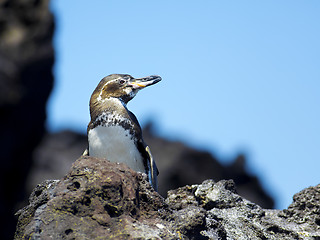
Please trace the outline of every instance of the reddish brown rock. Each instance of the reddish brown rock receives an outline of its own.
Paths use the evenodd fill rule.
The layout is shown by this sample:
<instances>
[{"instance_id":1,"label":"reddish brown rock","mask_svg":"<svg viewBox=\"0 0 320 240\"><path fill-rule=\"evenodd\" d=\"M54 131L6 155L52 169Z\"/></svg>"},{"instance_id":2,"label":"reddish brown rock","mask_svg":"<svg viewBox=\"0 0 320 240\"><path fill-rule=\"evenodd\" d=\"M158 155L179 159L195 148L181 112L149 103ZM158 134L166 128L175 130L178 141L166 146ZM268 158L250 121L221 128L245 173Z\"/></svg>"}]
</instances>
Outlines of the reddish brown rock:
<instances>
[{"instance_id":1,"label":"reddish brown rock","mask_svg":"<svg viewBox=\"0 0 320 240\"><path fill-rule=\"evenodd\" d=\"M319 201L320 195L319 186L307 189L295 195L293 204L286 211L264 209L238 195L233 180L225 180L215 182L211 180L207 180L198 185L185 186L168 192L168 198L165 199L155 192L147 180L145 174L134 172L123 164L111 163L103 159L88 157L81 157L73 165L67 175L60 180L46 181L35 188L31 195L29 205L18 212L19 218L15 239L213 239L217 240L238 239L289 239L320 239L319 210ZM297 221L300 217L304 217L304 221Z\"/></svg>"},{"instance_id":2,"label":"reddish brown rock","mask_svg":"<svg viewBox=\"0 0 320 240\"><path fill-rule=\"evenodd\" d=\"M159 192L164 198L169 190L178 188L186 185L199 184L208 178L217 181L224 179L232 179L235 181L239 195L265 208L272 208L274 205L274 201L261 185L258 177L251 174L247 171L247 164L243 155L239 155L230 165L221 164L221 159L218 159L213 155L207 152L192 148L181 142L173 141L158 136L153 132L150 126L143 129L145 140L151 148L154 157L160 172L158 177L159 181ZM75 158L79 156L87 146L87 138L85 135L69 131L64 131L52 134L47 134L42 142L35 152L34 157L34 166L31 171L27 182L28 186L30 192L38 183L46 179L63 177L67 172Z\"/></svg>"},{"instance_id":3,"label":"reddish brown rock","mask_svg":"<svg viewBox=\"0 0 320 240\"><path fill-rule=\"evenodd\" d=\"M51 238L55 239L70 238L82 239L86 238L93 239L103 236L116 239L128 236L133 236L132 230L138 221L141 229L141 233L135 233L137 236L157 232L163 237L170 233L161 232L156 225L157 221L160 224L163 220L169 214L168 209L162 197L151 187L146 179L146 175L134 172L123 164L111 163L103 159L88 157L82 157L74 163L69 173L61 180L53 182L46 182L35 189L30 200L31 204L21 212L20 211L19 226L16 236L17 239L25 238L29 239L30 237L42 239ZM40 204L32 204L39 201L35 199L42 199Z\"/></svg>"}]
</instances>

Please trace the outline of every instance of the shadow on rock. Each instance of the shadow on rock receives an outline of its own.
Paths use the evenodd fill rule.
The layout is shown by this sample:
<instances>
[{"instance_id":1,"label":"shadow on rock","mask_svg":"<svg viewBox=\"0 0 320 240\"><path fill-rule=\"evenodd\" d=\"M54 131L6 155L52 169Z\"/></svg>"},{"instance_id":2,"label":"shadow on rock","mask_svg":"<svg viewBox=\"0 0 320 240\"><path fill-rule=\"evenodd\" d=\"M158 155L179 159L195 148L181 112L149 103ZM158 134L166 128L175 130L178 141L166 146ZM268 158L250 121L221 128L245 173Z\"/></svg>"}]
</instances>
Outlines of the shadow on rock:
<instances>
[{"instance_id":1,"label":"shadow on rock","mask_svg":"<svg viewBox=\"0 0 320 240\"><path fill-rule=\"evenodd\" d=\"M222 239L318 239L320 235L320 229L318 216L319 206L317 200L320 196L320 185L305 190L295 195L293 204L286 210L270 210L264 209L238 195L233 180L222 180L218 182L207 180L198 185L188 185L168 192L167 200L155 192L147 180L145 174L134 172L123 164L111 163L103 159L88 157L81 157L75 162L67 175L60 180L46 181L36 187L31 194L28 206L18 212L19 218L15 239ZM301 208L301 203L311 207Z\"/></svg>"},{"instance_id":2,"label":"shadow on rock","mask_svg":"<svg viewBox=\"0 0 320 240\"><path fill-rule=\"evenodd\" d=\"M159 169L160 173L158 177L159 187L159 193L165 197L168 191L182 186L200 183L207 179L212 179L216 181L224 179L233 179L237 186L238 193L242 196L259 205L265 208L273 208L274 202L270 196L262 187L258 178L248 173L246 169L246 163L245 156L240 155L229 165L224 165L214 156L208 152L199 150L192 148L181 142L176 141L172 141L156 135L149 124L143 131L145 140L151 148L155 160ZM63 131L46 135L43 140L34 153L34 165L29 175L27 183L29 193L37 184L47 179L54 179L63 177L71 166L73 162L84 150L87 146L87 138L85 135L70 131Z\"/></svg>"}]
</instances>

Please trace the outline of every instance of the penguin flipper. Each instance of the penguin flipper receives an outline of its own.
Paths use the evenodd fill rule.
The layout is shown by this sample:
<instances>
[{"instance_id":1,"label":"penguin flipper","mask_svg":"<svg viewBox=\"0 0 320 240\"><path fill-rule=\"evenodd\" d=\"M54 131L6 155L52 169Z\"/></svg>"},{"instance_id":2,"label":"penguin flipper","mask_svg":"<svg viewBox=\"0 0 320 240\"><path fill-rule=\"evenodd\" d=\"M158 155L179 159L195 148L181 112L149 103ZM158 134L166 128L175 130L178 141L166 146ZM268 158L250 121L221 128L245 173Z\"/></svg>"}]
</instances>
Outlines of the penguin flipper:
<instances>
[{"instance_id":1,"label":"penguin flipper","mask_svg":"<svg viewBox=\"0 0 320 240\"><path fill-rule=\"evenodd\" d=\"M145 149L149 157L150 172L150 176L148 176L150 181L152 185L156 192L157 190L158 192L158 187L157 176L159 173L158 169L151 153L149 146L146 146Z\"/></svg>"},{"instance_id":2,"label":"penguin flipper","mask_svg":"<svg viewBox=\"0 0 320 240\"><path fill-rule=\"evenodd\" d=\"M82 156L89 156L89 149L87 147L84 152L83 151Z\"/></svg>"}]
</instances>

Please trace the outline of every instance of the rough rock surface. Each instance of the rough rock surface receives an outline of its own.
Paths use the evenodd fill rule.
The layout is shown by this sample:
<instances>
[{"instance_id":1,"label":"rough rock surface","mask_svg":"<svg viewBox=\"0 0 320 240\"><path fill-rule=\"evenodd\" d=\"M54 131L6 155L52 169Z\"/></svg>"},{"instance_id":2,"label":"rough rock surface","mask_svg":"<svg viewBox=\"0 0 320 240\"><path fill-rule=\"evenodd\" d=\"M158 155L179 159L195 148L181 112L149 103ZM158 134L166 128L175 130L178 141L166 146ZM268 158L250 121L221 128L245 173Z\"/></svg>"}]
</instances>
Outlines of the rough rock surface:
<instances>
[{"instance_id":1,"label":"rough rock surface","mask_svg":"<svg viewBox=\"0 0 320 240\"><path fill-rule=\"evenodd\" d=\"M144 137L151 149L157 164L160 170L159 179L159 191L161 195L166 196L167 191L181 187L186 185L199 184L208 178L217 181L224 179L233 179L236 184L238 193L247 199L265 208L274 208L274 201L270 195L262 186L258 177L252 174L247 171L247 163L245 155L239 154L233 159L228 159L231 164L222 164L224 159L220 159L214 155L207 151L193 148L180 141L171 141L162 137L157 136L156 132L153 128L152 124L148 124L143 130Z\"/></svg>"},{"instance_id":2,"label":"rough rock surface","mask_svg":"<svg viewBox=\"0 0 320 240\"><path fill-rule=\"evenodd\" d=\"M173 141L157 136L151 125L147 125L143 130L144 138L150 147L159 169L160 173L158 177L159 187L159 193L165 197L168 191L182 186L196 184L208 179L212 179L216 181L223 179L233 179L236 184L238 193L249 200L265 208L273 208L274 204L273 200L262 187L257 177L249 173L246 169L246 163L245 156L240 155L229 165L222 165L218 159L208 152L199 150L192 148L181 142ZM47 179L54 179L63 177L71 167L73 160L79 156L87 146L87 138L85 135L69 131L63 131L52 134L47 134L44 139L34 153L34 165L29 175L27 183L30 192L39 183Z\"/></svg>"},{"instance_id":3,"label":"rough rock surface","mask_svg":"<svg viewBox=\"0 0 320 240\"><path fill-rule=\"evenodd\" d=\"M167 200L155 192L146 180L146 175L134 172L123 164L111 163L105 160L91 157L82 157L75 162L67 175L60 180L52 181L46 181L35 188L31 195L29 205L18 212L19 218L15 239L217 239L320 239L319 209L320 185L306 189L295 195L293 202L287 210L266 210L238 195L233 180L222 180L218 182L207 180L198 185L185 186L168 192Z\"/></svg>"},{"instance_id":4,"label":"rough rock surface","mask_svg":"<svg viewBox=\"0 0 320 240\"><path fill-rule=\"evenodd\" d=\"M54 27L53 18L49 10L49 0L0 0L0 119L1 133L0 138L1 152L0 197L0 214L2 219L6 219L0 225L0 239L12 239L14 233L15 223L13 215L16 202L24 198L24 185L26 177L32 161L32 152L39 142L44 134L45 130L44 126L46 117L46 102L53 85L53 80L52 69L54 58L54 53L52 45L52 38Z\"/></svg>"}]
</instances>

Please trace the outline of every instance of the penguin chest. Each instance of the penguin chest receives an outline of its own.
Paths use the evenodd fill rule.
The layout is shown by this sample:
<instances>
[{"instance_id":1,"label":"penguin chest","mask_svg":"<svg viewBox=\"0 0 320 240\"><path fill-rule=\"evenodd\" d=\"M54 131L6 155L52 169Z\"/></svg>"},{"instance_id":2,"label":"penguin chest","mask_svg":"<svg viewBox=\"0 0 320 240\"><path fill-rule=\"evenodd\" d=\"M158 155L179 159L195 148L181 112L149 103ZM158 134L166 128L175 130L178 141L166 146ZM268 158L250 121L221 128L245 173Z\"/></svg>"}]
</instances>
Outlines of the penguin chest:
<instances>
[{"instance_id":1,"label":"penguin chest","mask_svg":"<svg viewBox=\"0 0 320 240\"><path fill-rule=\"evenodd\" d=\"M145 172L145 169L142 157L136 146L135 142L131 136L130 131L118 125L113 125L109 126L98 126L93 129L90 129L88 133L89 151L89 155L94 157L103 158L107 159L108 161L115 162L123 163L127 164L130 168L138 172Z\"/></svg>"}]
</instances>

